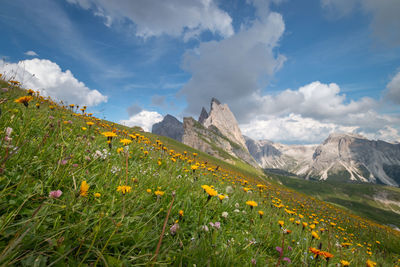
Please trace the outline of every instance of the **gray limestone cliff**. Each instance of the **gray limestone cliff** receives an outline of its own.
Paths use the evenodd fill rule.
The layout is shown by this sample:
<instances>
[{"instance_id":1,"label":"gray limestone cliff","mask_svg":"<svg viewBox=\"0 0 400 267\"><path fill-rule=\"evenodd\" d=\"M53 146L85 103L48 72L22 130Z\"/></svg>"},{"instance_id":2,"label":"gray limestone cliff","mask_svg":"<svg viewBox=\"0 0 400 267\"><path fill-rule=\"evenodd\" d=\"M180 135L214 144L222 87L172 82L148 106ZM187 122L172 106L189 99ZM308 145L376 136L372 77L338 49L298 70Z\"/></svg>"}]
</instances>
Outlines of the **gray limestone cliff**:
<instances>
[{"instance_id":1,"label":"gray limestone cliff","mask_svg":"<svg viewBox=\"0 0 400 267\"><path fill-rule=\"evenodd\" d=\"M184 133L183 123L178 120L173 116L169 114L165 116L161 122L157 123L152 126L152 133L159 135L166 136L176 140L182 142L182 138Z\"/></svg>"}]
</instances>

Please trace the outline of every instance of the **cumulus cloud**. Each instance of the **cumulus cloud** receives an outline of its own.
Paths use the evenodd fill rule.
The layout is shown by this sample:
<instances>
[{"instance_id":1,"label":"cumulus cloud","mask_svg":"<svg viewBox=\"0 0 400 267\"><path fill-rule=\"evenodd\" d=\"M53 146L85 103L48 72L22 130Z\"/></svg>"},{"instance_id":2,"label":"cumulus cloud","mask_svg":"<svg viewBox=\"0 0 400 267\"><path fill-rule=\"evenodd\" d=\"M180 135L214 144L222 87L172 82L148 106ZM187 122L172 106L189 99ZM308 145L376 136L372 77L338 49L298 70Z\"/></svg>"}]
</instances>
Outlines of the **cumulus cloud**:
<instances>
[{"instance_id":1,"label":"cumulus cloud","mask_svg":"<svg viewBox=\"0 0 400 267\"><path fill-rule=\"evenodd\" d=\"M275 141L288 142L321 143L331 132L352 132L361 134L373 139L380 139L390 141L394 141L400 138L398 134L398 125L400 125L400 117L392 116L385 114L379 114L376 110L378 107L378 102L366 97L356 101L352 100L348 101L345 95L340 93L340 88L336 83L326 84L316 81L301 87L297 90L286 90L276 95L265 95L259 98L258 106L260 107L257 114L253 114L251 120L241 123L241 128L244 133L250 137L257 139L269 139Z\"/></svg>"},{"instance_id":2,"label":"cumulus cloud","mask_svg":"<svg viewBox=\"0 0 400 267\"><path fill-rule=\"evenodd\" d=\"M265 139L286 143L308 143L312 144L319 143L327 137L331 132L352 132L358 127L344 126L340 126L333 123L324 123L311 118L305 118L298 114L292 113L282 117L274 116L264 119L252 119L249 123L240 125L243 134L257 140Z\"/></svg>"},{"instance_id":3,"label":"cumulus cloud","mask_svg":"<svg viewBox=\"0 0 400 267\"><path fill-rule=\"evenodd\" d=\"M106 0L67 0L67 2L78 5L85 9L90 10L97 16L104 17L106 26L109 26L116 21L128 20L134 23L136 27L136 35L144 38L166 34L174 36L181 36L183 33L185 40L194 37L203 31L207 30L219 34L224 37L230 36L234 33L232 25L232 18L225 11L221 10L213 0L195 0L191 1L183 0L171 0L167 1L149 0L116 0L112 1Z\"/></svg>"},{"instance_id":4,"label":"cumulus cloud","mask_svg":"<svg viewBox=\"0 0 400 267\"><path fill-rule=\"evenodd\" d=\"M389 83L388 83L385 97L389 100L395 103L400 105L400 72L398 72Z\"/></svg>"},{"instance_id":5,"label":"cumulus cloud","mask_svg":"<svg viewBox=\"0 0 400 267\"><path fill-rule=\"evenodd\" d=\"M259 98L259 106L263 109L265 114L286 114L291 113L300 114L305 117L313 118L318 120L343 121L344 116L348 116L350 114L355 114L364 113L378 105L373 99L365 97L357 101L347 101L346 95L340 93L340 87L334 83L326 84L316 81L301 87L297 90L292 90L288 89L274 96L268 95Z\"/></svg>"},{"instance_id":6,"label":"cumulus cloud","mask_svg":"<svg viewBox=\"0 0 400 267\"><path fill-rule=\"evenodd\" d=\"M153 111L143 110L142 111L130 117L130 118L126 120L122 120L118 123L131 127L135 126L139 126L143 128L143 130L150 132L153 124L162 121L163 117L162 115L157 112Z\"/></svg>"},{"instance_id":7,"label":"cumulus cloud","mask_svg":"<svg viewBox=\"0 0 400 267\"><path fill-rule=\"evenodd\" d=\"M249 26L244 26L237 34L221 41L213 41L202 43L196 48L185 53L183 63L183 69L192 74L191 79L183 87L179 94L185 95L188 105L185 111L188 114L193 115L198 113L203 105L208 105L211 97L215 97L229 104L235 114L237 114L239 121L244 119L249 114L255 103L256 99L260 93L260 89L268 83L268 79L280 68L285 60L285 57L274 52L275 48L284 31L285 26L281 14L266 11L264 17L255 19Z\"/></svg>"},{"instance_id":8,"label":"cumulus cloud","mask_svg":"<svg viewBox=\"0 0 400 267\"><path fill-rule=\"evenodd\" d=\"M49 60L35 58L35 59L19 61L18 63L12 63L0 61L0 73L4 73L6 77L18 80L22 83L25 88L31 88L35 90L39 90L43 96L49 96L54 99L81 105L94 106L107 101L107 96L102 95L99 91L90 89L82 82L76 79L70 70L63 71L58 64Z\"/></svg>"},{"instance_id":9,"label":"cumulus cloud","mask_svg":"<svg viewBox=\"0 0 400 267\"><path fill-rule=\"evenodd\" d=\"M31 50L24 53L24 54L28 56L37 56L39 55L35 52Z\"/></svg>"},{"instance_id":10,"label":"cumulus cloud","mask_svg":"<svg viewBox=\"0 0 400 267\"><path fill-rule=\"evenodd\" d=\"M322 7L340 16L347 15L349 14L359 6L365 13L370 14L372 18L371 23L371 28L375 36L389 44L400 45L400 31L398 30L400 27L400 1L396 0L325 0L321 0Z\"/></svg>"}]
</instances>

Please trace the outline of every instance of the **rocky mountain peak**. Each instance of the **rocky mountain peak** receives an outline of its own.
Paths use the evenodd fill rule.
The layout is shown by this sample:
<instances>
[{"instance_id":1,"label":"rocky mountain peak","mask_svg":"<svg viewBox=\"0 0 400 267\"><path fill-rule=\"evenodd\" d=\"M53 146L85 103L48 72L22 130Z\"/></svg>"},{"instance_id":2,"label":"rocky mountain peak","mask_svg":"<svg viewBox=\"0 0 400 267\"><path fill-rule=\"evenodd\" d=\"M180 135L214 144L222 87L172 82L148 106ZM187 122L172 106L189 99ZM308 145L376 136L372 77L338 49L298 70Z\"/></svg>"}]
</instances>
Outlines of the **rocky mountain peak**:
<instances>
[{"instance_id":1,"label":"rocky mountain peak","mask_svg":"<svg viewBox=\"0 0 400 267\"><path fill-rule=\"evenodd\" d=\"M173 116L169 114L167 114L160 123L155 123L152 127L152 133L164 136L166 136L181 142L184 132L183 123L178 120Z\"/></svg>"},{"instance_id":2,"label":"rocky mountain peak","mask_svg":"<svg viewBox=\"0 0 400 267\"><path fill-rule=\"evenodd\" d=\"M206 119L208 118L208 114L205 108L203 107L201 111L201 113L198 120L199 123L203 124Z\"/></svg>"},{"instance_id":3,"label":"rocky mountain peak","mask_svg":"<svg viewBox=\"0 0 400 267\"><path fill-rule=\"evenodd\" d=\"M218 100L212 97L211 103L211 107L210 112L205 120L201 122L199 121L204 127L209 128L216 127L220 133L232 141L238 144L247 151L247 148L245 140L241 132L236 119L233 114L230 110L227 104L223 104Z\"/></svg>"}]
</instances>

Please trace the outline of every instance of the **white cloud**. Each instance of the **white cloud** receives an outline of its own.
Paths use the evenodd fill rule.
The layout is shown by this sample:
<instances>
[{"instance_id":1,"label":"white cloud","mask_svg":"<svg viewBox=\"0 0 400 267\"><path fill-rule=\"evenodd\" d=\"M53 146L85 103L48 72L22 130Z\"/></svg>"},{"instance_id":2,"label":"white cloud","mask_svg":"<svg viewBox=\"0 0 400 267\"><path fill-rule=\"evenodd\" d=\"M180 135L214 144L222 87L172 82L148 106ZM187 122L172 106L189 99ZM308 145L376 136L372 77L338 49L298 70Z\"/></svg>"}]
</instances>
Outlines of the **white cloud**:
<instances>
[{"instance_id":1,"label":"white cloud","mask_svg":"<svg viewBox=\"0 0 400 267\"><path fill-rule=\"evenodd\" d=\"M151 131L152 125L155 123L162 121L163 117L162 115L157 112L153 111L143 110L142 111L130 117L130 118L126 120L122 120L118 123L131 127L135 126L139 126L143 128L147 132Z\"/></svg>"},{"instance_id":2,"label":"white cloud","mask_svg":"<svg viewBox=\"0 0 400 267\"><path fill-rule=\"evenodd\" d=\"M248 27L243 26L241 31L230 37L219 42L213 41L201 43L199 47L184 54L183 69L192 74L192 76L188 83L184 85L179 94L185 95L188 105L185 113L193 115L199 113L202 106L209 105L210 98L215 97L224 102L228 103L235 114L237 114L239 121L244 119L254 107L255 98L260 94L260 89L268 83L268 79L280 68L285 60L285 57L274 52L274 48L278 46L278 42L284 31L285 26L281 15L277 13L268 13L262 18L256 18Z\"/></svg>"},{"instance_id":3,"label":"white cloud","mask_svg":"<svg viewBox=\"0 0 400 267\"><path fill-rule=\"evenodd\" d=\"M37 56L39 55L35 52L31 50L24 53L24 54L28 56Z\"/></svg>"},{"instance_id":4,"label":"white cloud","mask_svg":"<svg viewBox=\"0 0 400 267\"><path fill-rule=\"evenodd\" d=\"M377 105L373 99L365 97L357 101L347 101L346 95L340 93L340 88L336 83L324 84L318 81L316 81L301 87L297 90L286 90L275 96L266 95L259 98L259 106L263 109L265 114L286 114L291 113L300 114L304 117L307 117L319 120L332 121L343 121L344 117L350 114L357 114L367 112Z\"/></svg>"},{"instance_id":5,"label":"white cloud","mask_svg":"<svg viewBox=\"0 0 400 267\"><path fill-rule=\"evenodd\" d=\"M386 94L386 98L394 103L399 104L400 106L400 72L398 72L388 84L387 87Z\"/></svg>"},{"instance_id":6,"label":"white cloud","mask_svg":"<svg viewBox=\"0 0 400 267\"><path fill-rule=\"evenodd\" d=\"M367 14L371 15L371 28L374 36L387 43L393 45L400 45L400 30L399 32L400 24L400 1L396 0L321 0L322 7L332 12L337 15L341 16L349 14L359 6Z\"/></svg>"},{"instance_id":7,"label":"white cloud","mask_svg":"<svg viewBox=\"0 0 400 267\"><path fill-rule=\"evenodd\" d=\"M184 0L171 0L167 1L151 0L116 0L112 1L106 0L66 0L70 3L79 5L83 8L92 10L96 16L105 17L105 25L109 26L116 21L123 21L124 19L135 23L136 27L136 35L145 38L166 34L174 36L181 36L183 33L185 40L194 37L203 31L208 30L226 37L230 36L234 33L232 25L232 18L224 11L219 8L213 0L194 0L190 1Z\"/></svg>"},{"instance_id":8,"label":"white cloud","mask_svg":"<svg viewBox=\"0 0 400 267\"><path fill-rule=\"evenodd\" d=\"M280 117L276 116L271 116L270 118L260 119L255 118L248 123L240 125L240 127L244 135L248 136L256 140L266 139L286 143L319 143L325 139L331 132L352 132L357 129L357 127L351 126L342 126L331 123L325 123L309 118L305 118L298 114L292 114Z\"/></svg>"},{"instance_id":9,"label":"white cloud","mask_svg":"<svg viewBox=\"0 0 400 267\"><path fill-rule=\"evenodd\" d=\"M63 71L57 64L49 60L36 58L29 60L24 60L17 63L12 63L0 61L0 72L5 74L9 78L15 79L21 82L25 88L29 88L40 91L42 96L49 96L55 99L81 105L94 106L107 101L107 96L102 95L99 91L90 89L82 82L77 80L71 72L70 70Z\"/></svg>"}]
</instances>

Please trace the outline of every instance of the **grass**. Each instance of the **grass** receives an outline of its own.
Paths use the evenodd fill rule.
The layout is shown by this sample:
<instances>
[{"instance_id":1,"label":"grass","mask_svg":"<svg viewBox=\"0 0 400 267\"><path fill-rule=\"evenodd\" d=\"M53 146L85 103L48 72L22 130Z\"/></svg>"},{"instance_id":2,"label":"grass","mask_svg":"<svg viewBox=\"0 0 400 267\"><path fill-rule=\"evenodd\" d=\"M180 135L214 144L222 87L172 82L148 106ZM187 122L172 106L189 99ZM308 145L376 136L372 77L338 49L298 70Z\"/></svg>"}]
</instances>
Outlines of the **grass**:
<instances>
[{"instance_id":1,"label":"grass","mask_svg":"<svg viewBox=\"0 0 400 267\"><path fill-rule=\"evenodd\" d=\"M274 173L267 172L272 177L276 179L286 186L310 196L338 205L359 215L383 224L395 225L400 229L400 206L391 205L393 206L384 205L380 202L375 200L374 197L383 197L388 200L400 203L400 189L393 187L381 185L377 185L362 183L345 183L337 181L308 181L303 179L291 177Z\"/></svg>"},{"instance_id":2,"label":"grass","mask_svg":"<svg viewBox=\"0 0 400 267\"><path fill-rule=\"evenodd\" d=\"M352 266L364 266L369 259L381 266L394 266L399 263L400 245L400 234L392 229L365 219L329 204L278 185L248 166L230 165L164 137L138 132L126 127L97 119L73 107L66 107L35 94L27 107L14 101L28 94L25 90L0 80L0 86L9 88L8 92L2 92L0 98L5 102L1 105L0 136L0 266L132 266L147 265L167 266L250 266L256 263L263 266L335 266L343 260L349 261ZM113 132L116 136L107 142L104 132ZM56 190L62 191L61 197L54 194ZM310 247L322 249L311 252Z\"/></svg>"}]
</instances>

